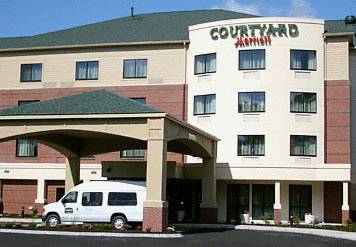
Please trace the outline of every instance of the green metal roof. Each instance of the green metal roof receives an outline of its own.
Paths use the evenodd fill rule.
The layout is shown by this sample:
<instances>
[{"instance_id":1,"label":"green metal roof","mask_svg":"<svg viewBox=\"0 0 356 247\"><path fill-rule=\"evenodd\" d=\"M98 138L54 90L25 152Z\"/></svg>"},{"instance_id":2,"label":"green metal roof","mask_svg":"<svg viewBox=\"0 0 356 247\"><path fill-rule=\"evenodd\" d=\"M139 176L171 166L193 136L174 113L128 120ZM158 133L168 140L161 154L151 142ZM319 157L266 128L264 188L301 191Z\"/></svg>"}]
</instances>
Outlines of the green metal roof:
<instances>
[{"instance_id":1,"label":"green metal roof","mask_svg":"<svg viewBox=\"0 0 356 247\"><path fill-rule=\"evenodd\" d=\"M129 114L152 113L157 113L162 112L135 101L104 90L100 90L92 92L87 92L79 94L51 100L35 102L26 104L11 108L5 109L0 111L0 116L10 116L33 115L75 115L98 114Z\"/></svg>"},{"instance_id":2,"label":"green metal roof","mask_svg":"<svg viewBox=\"0 0 356 247\"><path fill-rule=\"evenodd\" d=\"M99 44L140 42L157 41L170 41L189 40L188 26L201 23L221 20L242 18L257 17L253 15L218 9L212 9L210 10L184 11L143 14L115 19L97 23L85 25L63 30L26 37L0 38L0 49L61 46Z\"/></svg>"},{"instance_id":3,"label":"green metal roof","mask_svg":"<svg viewBox=\"0 0 356 247\"><path fill-rule=\"evenodd\" d=\"M330 33L335 33L348 32L352 32L356 33L356 24L346 24L344 20L326 20L325 23L325 32Z\"/></svg>"}]
</instances>

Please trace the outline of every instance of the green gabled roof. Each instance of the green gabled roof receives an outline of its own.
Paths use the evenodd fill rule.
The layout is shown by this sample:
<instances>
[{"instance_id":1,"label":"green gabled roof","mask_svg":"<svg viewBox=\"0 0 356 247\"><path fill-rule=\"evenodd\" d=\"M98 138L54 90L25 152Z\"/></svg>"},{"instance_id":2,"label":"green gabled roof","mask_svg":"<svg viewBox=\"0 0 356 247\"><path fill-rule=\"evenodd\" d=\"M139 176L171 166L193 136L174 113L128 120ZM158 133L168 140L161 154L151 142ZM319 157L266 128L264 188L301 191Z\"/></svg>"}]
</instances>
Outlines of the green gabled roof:
<instances>
[{"instance_id":1,"label":"green gabled roof","mask_svg":"<svg viewBox=\"0 0 356 247\"><path fill-rule=\"evenodd\" d=\"M63 30L26 37L0 38L0 49L26 48L37 47L64 46L98 44L123 43L157 41L177 41L189 39L188 26L201 23L221 20L242 18L257 17L253 15L218 9L213 9L209 10L185 11L144 14L139 14L133 17L130 16L72 28Z\"/></svg>"},{"instance_id":2,"label":"green gabled roof","mask_svg":"<svg viewBox=\"0 0 356 247\"><path fill-rule=\"evenodd\" d=\"M100 91L88 92L51 100L35 102L18 106L16 107L5 109L0 111L0 116L10 116L33 115L75 115L98 114L129 114L152 113L158 113L163 111L161 111L151 108L145 105L105 90L98 90Z\"/></svg>"}]
</instances>

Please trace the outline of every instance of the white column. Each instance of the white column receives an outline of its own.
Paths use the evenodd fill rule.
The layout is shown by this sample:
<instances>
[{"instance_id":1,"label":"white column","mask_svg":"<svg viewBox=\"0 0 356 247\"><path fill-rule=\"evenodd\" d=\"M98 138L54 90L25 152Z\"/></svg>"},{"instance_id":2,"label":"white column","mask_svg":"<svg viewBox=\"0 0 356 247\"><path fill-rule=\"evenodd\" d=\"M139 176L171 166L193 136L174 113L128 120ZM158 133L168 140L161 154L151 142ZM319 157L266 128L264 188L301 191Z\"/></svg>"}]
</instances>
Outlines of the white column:
<instances>
[{"instance_id":1,"label":"white column","mask_svg":"<svg viewBox=\"0 0 356 247\"><path fill-rule=\"evenodd\" d=\"M347 182L343 182L343 201L342 210L348 211L349 209L349 197L348 199L349 190L348 192L349 187L349 183Z\"/></svg>"},{"instance_id":2,"label":"white column","mask_svg":"<svg viewBox=\"0 0 356 247\"><path fill-rule=\"evenodd\" d=\"M45 180L43 179L38 179L37 182L37 196L35 202L35 203L44 204L46 202L45 195L45 189L46 191L45 184Z\"/></svg>"},{"instance_id":3,"label":"white column","mask_svg":"<svg viewBox=\"0 0 356 247\"><path fill-rule=\"evenodd\" d=\"M280 182L275 182L275 198L274 209L281 209L281 195Z\"/></svg>"}]
</instances>

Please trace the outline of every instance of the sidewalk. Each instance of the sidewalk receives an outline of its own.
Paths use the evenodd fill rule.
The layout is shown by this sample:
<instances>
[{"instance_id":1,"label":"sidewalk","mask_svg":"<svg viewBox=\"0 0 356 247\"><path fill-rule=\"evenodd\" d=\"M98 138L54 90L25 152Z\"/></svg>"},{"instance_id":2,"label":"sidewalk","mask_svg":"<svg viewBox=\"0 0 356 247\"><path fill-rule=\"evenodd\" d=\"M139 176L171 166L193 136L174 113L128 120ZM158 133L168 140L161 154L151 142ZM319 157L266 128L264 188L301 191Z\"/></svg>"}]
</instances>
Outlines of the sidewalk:
<instances>
[{"instance_id":1,"label":"sidewalk","mask_svg":"<svg viewBox=\"0 0 356 247\"><path fill-rule=\"evenodd\" d=\"M331 230L321 229L302 228L286 227L269 226L247 225L239 225L217 224L175 224L175 226L190 228L213 229L239 230L263 231L282 232L288 233L305 234L315 235L320 236L334 238L349 240L356 241L356 232L351 232Z\"/></svg>"}]
</instances>

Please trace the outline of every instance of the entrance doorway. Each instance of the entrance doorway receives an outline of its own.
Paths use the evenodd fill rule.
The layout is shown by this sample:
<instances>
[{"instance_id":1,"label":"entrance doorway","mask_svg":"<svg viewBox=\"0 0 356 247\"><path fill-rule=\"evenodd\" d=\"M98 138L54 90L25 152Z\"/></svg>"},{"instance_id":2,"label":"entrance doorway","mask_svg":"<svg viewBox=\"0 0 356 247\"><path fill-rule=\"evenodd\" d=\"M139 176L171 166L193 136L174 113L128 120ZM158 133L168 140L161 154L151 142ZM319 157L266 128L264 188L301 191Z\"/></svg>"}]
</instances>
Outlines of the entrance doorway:
<instances>
[{"instance_id":1,"label":"entrance doorway","mask_svg":"<svg viewBox=\"0 0 356 247\"><path fill-rule=\"evenodd\" d=\"M308 213L312 213L312 186L310 185L290 185L289 188L289 216L297 217L302 221L306 220L305 219L305 214Z\"/></svg>"},{"instance_id":2,"label":"entrance doorway","mask_svg":"<svg viewBox=\"0 0 356 247\"><path fill-rule=\"evenodd\" d=\"M65 188L56 188L56 202L57 202L64 196L65 192Z\"/></svg>"},{"instance_id":3,"label":"entrance doorway","mask_svg":"<svg viewBox=\"0 0 356 247\"><path fill-rule=\"evenodd\" d=\"M240 214L247 213L249 210L249 185L247 184L228 184L227 187L227 216L226 214L227 223L239 223L240 221Z\"/></svg>"}]
</instances>

